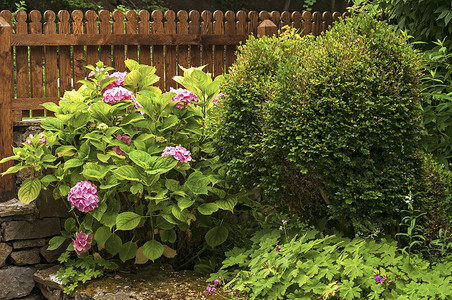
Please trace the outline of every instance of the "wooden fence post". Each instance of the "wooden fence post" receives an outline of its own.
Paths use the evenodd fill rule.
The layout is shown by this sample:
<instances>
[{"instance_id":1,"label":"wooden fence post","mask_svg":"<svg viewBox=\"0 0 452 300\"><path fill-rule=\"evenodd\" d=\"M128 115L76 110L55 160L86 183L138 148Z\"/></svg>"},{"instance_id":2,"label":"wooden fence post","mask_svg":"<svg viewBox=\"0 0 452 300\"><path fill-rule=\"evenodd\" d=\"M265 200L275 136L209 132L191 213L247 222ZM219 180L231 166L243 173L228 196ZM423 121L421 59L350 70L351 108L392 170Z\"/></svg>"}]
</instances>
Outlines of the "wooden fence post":
<instances>
[{"instance_id":1,"label":"wooden fence post","mask_svg":"<svg viewBox=\"0 0 452 300\"><path fill-rule=\"evenodd\" d=\"M11 47L11 39L12 29L9 23L4 18L0 17L0 100L0 159L13 155L12 147L13 143L13 128L12 105L13 70ZM0 176L0 203L9 200L13 197L14 187L14 178L13 173L5 176ZM6 163L0 164L0 173L6 171L9 167L13 166L13 161L11 161Z\"/></svg>"},{"instance_id":2,"label":"wooden fence post","mask_svg":"<svg viewBox=\"0 0 452 300\"><path fill-rule=\"evenodd\" d=\"M265 36L263 35L270 36L277 35L278 28L271 20L267 19L263 21L262 21L260 25L257 28L257 35L260 36Z\"/></svg>"}]
</instances>

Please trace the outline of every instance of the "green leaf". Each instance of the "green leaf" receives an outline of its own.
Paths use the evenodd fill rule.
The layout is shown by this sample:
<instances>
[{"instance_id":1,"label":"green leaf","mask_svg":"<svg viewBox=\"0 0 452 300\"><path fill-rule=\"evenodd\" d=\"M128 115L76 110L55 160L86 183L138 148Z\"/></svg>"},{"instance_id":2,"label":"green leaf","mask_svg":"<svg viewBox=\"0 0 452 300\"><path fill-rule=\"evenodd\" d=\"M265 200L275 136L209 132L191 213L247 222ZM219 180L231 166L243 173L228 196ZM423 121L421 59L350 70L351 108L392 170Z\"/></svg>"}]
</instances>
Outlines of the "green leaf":
<instances>
[{"instance_id":1,"label":"green leaf","mask_svg":"<svg viewBox=\"0 0 452 300\"><path fill-rule=\"evenodd\" d=\"M69 218L65 221L64 228L67 232L70 232L76 229L76 220L73 218Z\"/></svg>"},{"instance_id":2,"label":"green leaf","mask_svg":"<svg viewBox=\"0 0 452 300\"><path fill-rule=\"evenodd\" d=\"M105 248L110 254L114 256L115 255L118 253L122 245L122 241L120 237L114 233L111 234L111 235L105 243Z\"/></svg>"},{"instance_id":3,"label":"green leaf","mask_svg":"<svg viewBox=\"0 0 452 300\"><path fill-rule=\"evenodd\" d=\"M172 115L167 118L164 119L162 123L162 129L160 130L164 131L176 125L177 125L178 121L179 120L177 116L173 115Z\"/></svg>"},{"instance_id":4,"label":"green leaf","mask_svg":"<svg viewBox=\"0 0 452 300\"><path fill-rule=\"evenodd\" d=\"M149 169L155 162L157 158L158 157L152 156L148 153L144 151L138 150L134 150L129 153L129 158L136 164L144 169Z\"/></svg>"},{"instance_id":5,"label":"green leaf","mask_svg":"<svg viewBox=\"0 0 452 300\"><path fill-rule=\"evenodd\" d=\"M130 180L135 181L139 181L141 180L141 176L137 169L134 167L129 165L125 165L113 170L113 173L122 179Z\"/></svg>"},{"instance_id":6,"label":"green leaf","mask_svg":"<svg viewBox=\"0 0 452 300\"><path fill-rule=\"evenodd\" d=\"M207 244L212 247L215 247L225 242L227 238L229 233L228 229L224 226L220 225L213 228L208 231L205 237Z\"/></svg>"},{"instance_id":7,"label":"green leaf","mask_svg":"<svg viewBox=\"0 0 452 300\"><path fill-rule=\"evenodd\" d=\"M125 243L120 247L119 251L119 255L120 259L124 262L130 259L131 259L135 258L137 250L137 245L134 243L130 241Z\"/></svg>"},{"instance_id":8,"label":"green leaf","mask_svg":"<svg viewBox=\"0 0 452 300\"><path fill-rule=\"evenodd\" d=\"M346 280L342 280L339 290L342 299L344 299L349 300L359 298L357 299L362 299L360 292L361 292L361 288L358 286L354 286L354 282L352 281Z\"/></svg>"},{"instance_id":9,"label":"green leaf","mask_svg":"<svg viewBox=\"0 0 452 300\"><path fill-rule=\"evenodd\" d=\"M59 119L52 117L47 117L41 121L41 127L45 129L45 130L54 131L62 131L64 127L63 122Z\"/></svg>"},{"instance_id":10,"label":"green leaf","mask_svg":"<svg viewBox=\"0 0 452 300\"><path fill-rule=\"evenodd\" d=\"M55 112L59 111L59 106L56 104L52 102L47 102L40 105L45 108L45 109L50 111Z\"/></svg>"},{"instance_id":11,"label":"green leaf","mask_svg":"<svg viewBox=\"0 0 452 300\"><path fill-rule=\"evenodd\" d=\"M20 201L24 204L28 204L35 200L39 195L41 190L41 182L36 178L29 178L24 181L21 186L18 192L18 197Z\"/></svg>"},{"instance_id":12,"label":"green leaf","mask_svg":"<svg viewBox=\"0 0 452 300\"><path fill-rule=\"evenodd\" d=\"M102 217L100 223L111 228L116 225L116 219L118 215L118 213L110 211L105 212Z\"/></svg>"},{"instance_id":13,"label":"green leaf","mask_svg":"<svg viewBox=\"0 0 452 300\"><path fill-rule=\"evenodd\" d=\"M21 170L27 168L27 166L21 165L15 165L11 167L6 170L5 172L1 173L1 175L11 174L16 173Z\"/></svg>"},{"instance_id":14,"label":"green leaf","mask_svg":"<svg viewBox=\"0 0 452 300\"><path fill-rule=\"evenodd\" d=\"M16 155L12 156L6 157L0 160L0 164L13 160L18 160L19 158L19 156Z\"/></svg>"},{"instance_id":15,"label":"green leaf","mask_svg":"<svg viewBox=\"0 0 452 300\"><path fill-rule=\"evenodd\" d=\"M157 259L163 255L164 250L163 245L159 242L153 239L147 242L143 245L143 254L148 258L154 262Z\"/></svg>"},{"instance_id":16,"label":"green leaf","mask_svg":"<svg viewBox=\"0 0 452 300\"><path fill-rule=\"evenodd\" d=\"M200 213L204 215L210 215L215 212L218 211L219 208L217 204L215 203L206 203L201 205L197 208Z\"/></svg>"},{"instance_id":17,"label":"green leaf","mask_svg":"<svg viewBox=\"0 0 452 300\"><path fill-rule=\"evenodd\" d=\"M110 228L106 227L107 226L102 226L97 229L94 235L94 238L98 245L101 245L105 243L110 237L112 233L111 234Z\"/></svg>"},{"instance_id":18,"label":"green leaf","mask_svg":"<svg viewBox=\"0 0 452 300\"><path fill-rule=\"evenodd\" d=\"M164 230L160 232L160 234L162 242L168 242L173 243L175 242L177 238L177 234L176 234L175 230L171 229L169 230Z\"/></svg>"},{"instance_id":19,"label":"green leaf","mask_svg":"<svg viewBox=\"0 0 452 300\"><path fill-rule=\"evenodd\" d=\"M195 200L193 199L186 198L182 198L178 200L178 205L181 210L182 210L191 206L195 203Z\"/></svg>"},{"instance_id":20,"label":"green leaf","mask_svg":"<svg viewBox=\"0 0 452 300\"><path fill-rule=\"evenodd\" d=\"M138 70L140 69L140 64L134 60L130 59L126 59L124 62L126 67L131 71Z\"/></svg>"},{"instance_id":21,"label":"green leaf","mask_svg":"<svg viewBox=\"0 0 452 300\"><path fill-rule=\"evenodd\" d=\"M124 117L121 121L121 122L120 126L124 126L144 119L144 117L139 113L133 113Z\"/></svg>"},{"instance_id":22,"label":"green leaf","mask_svg":"<svg viewBox=\"0 0 452 300\"><path fill-rule=\"evenodd\" d=\"M172 212L173 216L177 218L180 221L185 223L186 222L187 222L188 217L188 213L187 210L183 209L181 209L177 206L172 206Z\"/></svg>"},{"instance_id":23,"label":"green leaf","mask_svg":"<svg viewBox=\"0 0 452 300\"><path fill-rule=\"evenodd\" d=\"M117 230L131 230L137 227L139 224L141 220L142 216L139 215L133 212L124 212L119 214L116 218L116 226Z\"/></svg>"},{"instance_id":24,"label":"green leaf","mask_svg":"<svg viewBox=\"0 0 452 300\"><path fill-rule=\"evenodd\" d=\"M140 72L136 70L133 70L125 77L123 85L127 87L135 88L138 84L142 77Z\"/></svg>"},{"instance_id":25,"label":"green leaf","mask_svg":"<svg viewBox=\"0 0 452 300\"><path fill-rule=\"evenodd\" d=\"M41 180L42 183L49 184L49 183L57 181L57 178L55 176L51 175L48 175L44 176Z\"/></svg>"},{"instance_id":26,"label":"green leaf","mask_svg":"<svg viewBox=\"0 0 452 300\"><path fill-rule=\"evenodd\" d=\"M51 250L49 251L55 250L63 244L66 240L66 238L62 236L55 236L49 240L49 244L47 250Z\"/></svg>"},{"instance_id":27,"label":"green leaf","mask_svg":"<svg viewBox=\"0 0 452 300\"><path fill-rule=\"evenodd\" d=\"M61 146L56 149L55 152L56 153L58 157L67 156L73 156L76 152L77 149L74 146L70 145L63 145L65 146Z\"/></svg>"},{"instance_id":28,"label":"green leaf","mask_svg":"<svg viewBox=\"0 0 452 300\"><path fill-rule=\"evenodd\" d=\"M217 201L216 203L220 209L224 210L228 210L232 212L234 212L234 208L237 203L237 199L235 198L229 197L229 198Z\"/></svg>"},{"instance_id":29,"label":"green leaf","mask_svg":"<svg viewBox=\"0 0 452 300\"><path fill-rule=\"evenodd\" d=\"M207 195L208 191L207 187L210 182L210 178L206 176L199 172L193 172L189 177L185 183L186 186L195 194L203 194Z\"/></svg>"},{"instance_id":30,"label":"green leaf","mask_svg":"<svg viewBox=\"0 0 452 300\"><path fill-rule=\"evenodd\" d=\"M64 165L63 169L66 170L70 168L73 168L78 167L84 164L85 163L81 160L77 158L72 158L64 163Z\"/></svg>"},{"instance_id":31,"label":"green leaf","mask_svg":"<svg viewBox=\"0 0 452 300\"><path fill-rule=\"evenodd\" d=\"M103 201L99 203L97 208L93 211L92 210L91 214L96 220L100 221L102 218L102 217L106 211L108 207L107 208L107 204Z\"/></svg>"},{"instance_id":32,"label":"green leaf","mask_svg":"<svg viewBox=\"0 0 452 300\"><path fill-rule=\"evenodd\" d=\"M97 153L97 157L99 160L100 161L104 163L108 163L108 162L111 157L111 155L109 154Z\"/></svg>"}]
</instances>

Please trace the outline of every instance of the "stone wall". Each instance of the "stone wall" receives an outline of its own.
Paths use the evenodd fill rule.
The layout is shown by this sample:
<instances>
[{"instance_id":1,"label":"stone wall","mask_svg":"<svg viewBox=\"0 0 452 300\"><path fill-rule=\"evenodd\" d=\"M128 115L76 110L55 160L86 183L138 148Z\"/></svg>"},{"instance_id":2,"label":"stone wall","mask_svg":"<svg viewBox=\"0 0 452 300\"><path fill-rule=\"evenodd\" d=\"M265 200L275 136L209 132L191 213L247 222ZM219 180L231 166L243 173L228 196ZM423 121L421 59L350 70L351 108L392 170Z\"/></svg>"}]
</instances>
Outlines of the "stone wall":
<instances>
[{"instance_id":1,"label":"stone wall","mask_svg":"<svg viewBox=\"0 0 452 300\"><path fill-rule=\"evenodd\" d=\"M49 240L54 236L60 234L62 220L67 216L68 212L61 200L57 201L50 197L49 193L41 193L42 195L33 203L24 206L18 199L12 199L6 202L0 203L0 299L6 300L13 299L21 299L30 300L45 299L36 286L33 276L36 271L50 267L57 263L57 259L65 247L52 251L47 250ZM14 147L20 146L30 134L39 134L42 130L40 126L40 121L25 121L16 123L14 127ZM32 171L23 171L16 175L16 184L17 188L27 178L34 176Z\"/></svg>"},{"instance_id":2,"label":"stone wall","mask_svg":"<svg viewBox=\"0 0 452 300\"><path fill-rule=\"evenodd\" d=\"M55 264L59 255L64 248L53 251L47 250L48 242L50 238L60 233L61 225L60 217L50 217L40 218L37 206L33 203L24 206L20 201L16 199L11 200L0 204L0 299L41 299L40 293L35 288L35 282L32 276L37 270L47 268Z\"/></svg>"}]
</instances>

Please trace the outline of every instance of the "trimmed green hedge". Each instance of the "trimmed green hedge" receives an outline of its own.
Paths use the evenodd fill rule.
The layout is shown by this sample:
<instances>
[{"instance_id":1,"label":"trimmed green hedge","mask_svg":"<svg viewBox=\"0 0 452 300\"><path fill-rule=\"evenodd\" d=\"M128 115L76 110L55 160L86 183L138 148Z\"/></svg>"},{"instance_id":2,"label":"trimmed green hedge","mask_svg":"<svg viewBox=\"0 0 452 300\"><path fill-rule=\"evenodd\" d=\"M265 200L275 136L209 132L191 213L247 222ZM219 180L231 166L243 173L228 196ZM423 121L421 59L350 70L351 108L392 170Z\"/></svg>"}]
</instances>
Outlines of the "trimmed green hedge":
<instances>
[{"instance_id":1,"label":"trimmed green hedge","mask_svg":"<svg viewBox=\"0 0 452 300\"><path fill-rule=\"evenodd\" d=\"M343 230L364 231L382 226L394 228L401 219L400 211L404 206L404 196L412 193L415 198L423 186L423 173L419 142L422 127L419 100L420 58L410 45L387 24L359 15L336 24L334 28L317 38L286 34L279 38L250 39L240 50L225 88L226 97L222 124L217 135L217 145L223 160L229 164L231 174L237 181L262 189L267 201L275 203L285 202L313 221L326 215L339 221Z\"/></svg>"}]
</instances>

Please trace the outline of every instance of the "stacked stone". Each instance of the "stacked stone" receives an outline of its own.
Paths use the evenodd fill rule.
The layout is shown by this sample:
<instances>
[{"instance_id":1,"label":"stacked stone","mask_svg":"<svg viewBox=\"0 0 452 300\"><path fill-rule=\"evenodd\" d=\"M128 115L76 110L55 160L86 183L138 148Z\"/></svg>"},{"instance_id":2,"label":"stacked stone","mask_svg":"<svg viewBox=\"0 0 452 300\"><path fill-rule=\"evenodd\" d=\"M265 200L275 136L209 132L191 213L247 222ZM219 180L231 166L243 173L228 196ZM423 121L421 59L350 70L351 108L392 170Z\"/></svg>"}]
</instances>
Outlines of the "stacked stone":
<instances>
[{"instance_id":1,"label":"stacked stone","mask_svg":"<svg viewBox=\"0 0 452 300\"><path fill-rule=\"evenodd\" d=\"M29 297L35 286L35 282L33 276L37 269L45 268L56 261L62 250L51 251L47 250L48 242L50 238L60 233L60 219L57 217L40 217L37 209L34 203L24 206L18 199L14 199L0 204L0 298L5 300L22 298L25 299L36 299Z\"/></svg>"}]
</instances>

